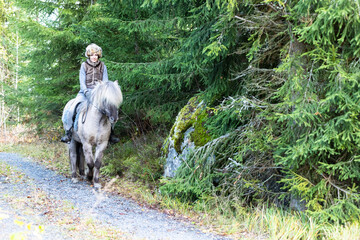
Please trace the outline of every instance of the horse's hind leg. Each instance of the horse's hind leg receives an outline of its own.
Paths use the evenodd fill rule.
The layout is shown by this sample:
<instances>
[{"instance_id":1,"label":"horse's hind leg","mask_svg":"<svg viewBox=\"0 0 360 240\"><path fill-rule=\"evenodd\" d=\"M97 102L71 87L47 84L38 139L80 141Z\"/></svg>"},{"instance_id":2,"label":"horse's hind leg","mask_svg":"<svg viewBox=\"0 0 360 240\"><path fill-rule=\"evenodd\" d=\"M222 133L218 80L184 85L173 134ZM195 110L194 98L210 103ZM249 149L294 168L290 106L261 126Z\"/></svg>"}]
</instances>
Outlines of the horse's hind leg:
<instances>
[{"instance_id":1,"label":"horse's hind leg","mask_svg":"<svg viewBox=\"0 0 360 240\"><path fill-rule=\"evenodd\" d=\"M85 159L83 150L82 145L82 144L79 143L78 152L78 158L79 156L78 163L78 167L80 176L84 179L85 179Z\"/></svg>"},{"instance_id":2,"label":"horse's hind leg","mask_svg":"<svg viewBox=\"0 0 360 240\"><path fill-rule=\"evenodd\" d=\"M71 170L71 174L72 180L74 183L78 181L77 178L77 172L76 174L77 166L77 142L72 139L70 142L69 147L69 154Z\"/></svg>"}]
</instances>

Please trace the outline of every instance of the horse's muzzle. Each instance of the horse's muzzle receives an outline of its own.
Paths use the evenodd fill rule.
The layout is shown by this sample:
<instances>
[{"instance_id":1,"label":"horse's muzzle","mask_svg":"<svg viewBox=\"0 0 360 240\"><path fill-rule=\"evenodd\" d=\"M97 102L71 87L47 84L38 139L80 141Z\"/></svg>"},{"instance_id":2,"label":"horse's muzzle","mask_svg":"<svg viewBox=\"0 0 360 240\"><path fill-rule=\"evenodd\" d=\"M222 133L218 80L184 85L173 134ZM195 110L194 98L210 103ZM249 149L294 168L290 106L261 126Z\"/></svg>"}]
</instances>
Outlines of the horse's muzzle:
<instances>
[{"instance_id":1,"label":"horse's muzzle","mask_svg":"<svg viewBox=\"0 0 360 240\"><path fill-rule=\"evenodd\" d=\"M113 123L117 122L118 118L118 113L117 109L113 110L113 109L108 110L110 109L105 109L105 114L108 118L111 124L115 124Z\"/></svg>"},{"instance_id":2,"label":"horse's muzzle","mask_svg":"<svg viewBox=\"0 0 360 240\"><path fill-rule=\"evenodd\" d=\"M111 122L112 124L116 122L115 118L111 116L112 117L109 117L110 124Z\"/></svg>"}]
</instances>

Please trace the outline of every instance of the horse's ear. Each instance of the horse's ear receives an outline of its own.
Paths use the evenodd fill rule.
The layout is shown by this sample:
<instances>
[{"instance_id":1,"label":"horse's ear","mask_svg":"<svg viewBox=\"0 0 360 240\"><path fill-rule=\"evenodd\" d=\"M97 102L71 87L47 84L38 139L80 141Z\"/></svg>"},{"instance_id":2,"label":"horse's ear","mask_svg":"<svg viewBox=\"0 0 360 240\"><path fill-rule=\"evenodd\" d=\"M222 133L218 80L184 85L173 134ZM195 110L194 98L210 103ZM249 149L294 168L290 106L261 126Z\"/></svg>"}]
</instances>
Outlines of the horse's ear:
<instances>
[{"instance_id":1,"label":"horse's ear","mask_svg":"<svg viewBox=\"0 0 360 240\"><path fill-rule=\"evenodd\" d=\"M118 80L115 80L114 83L118 85Z\"/></svg>"}]
</instances>

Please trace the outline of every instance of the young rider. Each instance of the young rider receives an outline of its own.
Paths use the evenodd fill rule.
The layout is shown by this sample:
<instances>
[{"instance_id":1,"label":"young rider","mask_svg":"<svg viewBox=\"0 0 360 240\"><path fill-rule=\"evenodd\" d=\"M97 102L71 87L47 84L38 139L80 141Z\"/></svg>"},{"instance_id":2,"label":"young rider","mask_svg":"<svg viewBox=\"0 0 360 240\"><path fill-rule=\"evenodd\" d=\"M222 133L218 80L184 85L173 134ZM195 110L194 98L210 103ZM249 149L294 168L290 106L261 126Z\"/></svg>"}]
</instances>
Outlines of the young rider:
<instances>
[{"instance_id":1,"label":"young rider","mask_svg":"<svg viewBox=\"0 0 360 240\"><path fill-rule=\"evenodd\" d=\"M93 43L86 47L85 55L88 59L84 62L81 65L79 77L80 83L80 90L76 97L74 102L68 110L64 115L62 120L63 120L65 131L65 135L61 139L62 142L69 142L71 139L71 129L73 126L73 118L75 111L76 107L82 102L86 100L86 97L89 97L92 89L99 83L109 81L108 76L107 69L104 63L99 60L102 56L102 48ZM112 143L116 143L120 140L114 136L113 130L112 129L109 141Z\"/></svg>"}]
</instances>

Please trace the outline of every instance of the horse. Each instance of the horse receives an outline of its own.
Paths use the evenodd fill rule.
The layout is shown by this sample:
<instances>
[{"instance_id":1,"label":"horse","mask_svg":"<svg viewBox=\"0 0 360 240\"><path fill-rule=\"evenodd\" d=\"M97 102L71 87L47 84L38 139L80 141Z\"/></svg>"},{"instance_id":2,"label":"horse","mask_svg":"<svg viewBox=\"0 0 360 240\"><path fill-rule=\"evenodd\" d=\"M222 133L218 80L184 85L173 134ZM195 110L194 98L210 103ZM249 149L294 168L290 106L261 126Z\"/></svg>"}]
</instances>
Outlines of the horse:
<instances>
[{"instance_id":1,"label":"horse","mask_svg":"<svg viewBox=\"0 0 360 240\"><path fill-rule=\"evenodd\" d=\"M91 183L93 180L95 188L100 188L101 186L99 182L99 174L102 163L103 154L108 144L112 126L118 121L118 110L123 100L122 93L117 81L116 82L109 81L98 84L91 92L91 95L87 100L80 104L78 114L77 112L72 131L72 138L69 144L69 154L72 180L74 183L78 182L77 175L77 168L81 177L85 178L85 161L88 168L87 174L87 178ZM75 99L71 99L66 105L63 112L63 116L73 103ZM93 151L95 148L95 154Z\"/></svg>"}]
</instances>

